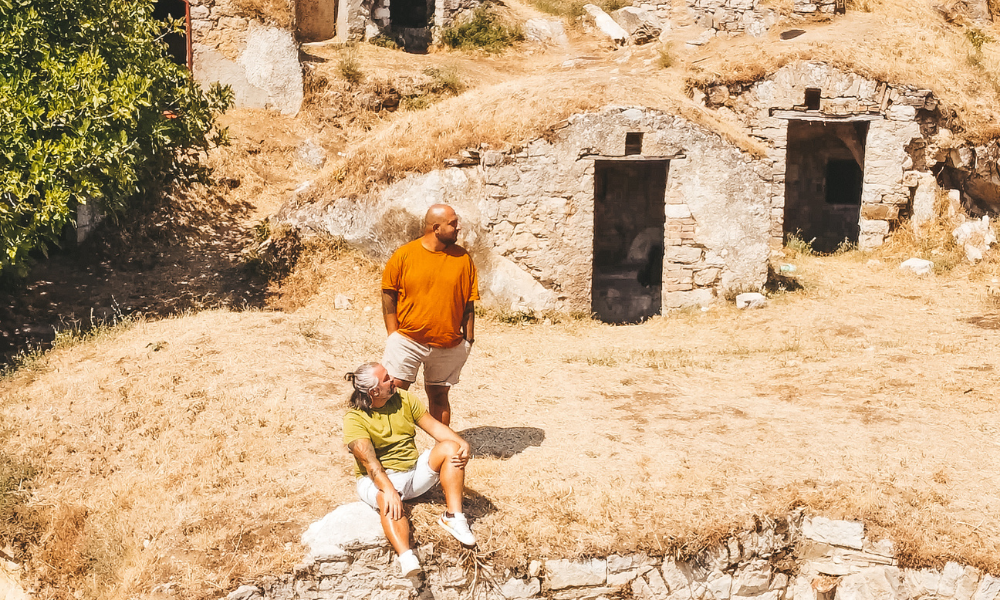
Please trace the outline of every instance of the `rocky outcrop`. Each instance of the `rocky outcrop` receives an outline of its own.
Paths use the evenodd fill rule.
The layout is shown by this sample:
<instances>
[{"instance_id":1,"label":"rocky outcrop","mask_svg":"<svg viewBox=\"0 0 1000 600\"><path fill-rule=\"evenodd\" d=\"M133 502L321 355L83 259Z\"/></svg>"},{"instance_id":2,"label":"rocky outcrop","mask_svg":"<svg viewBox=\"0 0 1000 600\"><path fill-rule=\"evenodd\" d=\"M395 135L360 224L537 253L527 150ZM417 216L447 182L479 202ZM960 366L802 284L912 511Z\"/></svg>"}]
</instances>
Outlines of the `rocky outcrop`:
<instances>
[{"instance_id":1,"label":"rocky outcrop","mask_svg":"<svg viewBox=\"0 0 1000 600\"><path fill-rule=\"evenodd\" d=\"M410 579L401 578L376 517L353 520L362 511L373 511L358 503L341 507L326 517L321 528L338 541L329 544L314 536L303 540L311 550L308 558L289 575L268 578L233 591L227 600L320 600L350 598L467 600L475 597L491 600L516 599L595 600L625 593L638 600L872 600L997 600L1000 596L1000 578L952 561L940 569L913 569L899 567L890 540L873 541L865 536L862 522L835 520L795 512L777 521L765 519L757 529L737 533L687 561L638 553L583 559L524 559L520 577L501 578L487 566L474 576L459 565L458 558L424 544L418 551L425 572ZM351 530L353 535L329 527L334 521Z\"/></svg>"}]
</instances>

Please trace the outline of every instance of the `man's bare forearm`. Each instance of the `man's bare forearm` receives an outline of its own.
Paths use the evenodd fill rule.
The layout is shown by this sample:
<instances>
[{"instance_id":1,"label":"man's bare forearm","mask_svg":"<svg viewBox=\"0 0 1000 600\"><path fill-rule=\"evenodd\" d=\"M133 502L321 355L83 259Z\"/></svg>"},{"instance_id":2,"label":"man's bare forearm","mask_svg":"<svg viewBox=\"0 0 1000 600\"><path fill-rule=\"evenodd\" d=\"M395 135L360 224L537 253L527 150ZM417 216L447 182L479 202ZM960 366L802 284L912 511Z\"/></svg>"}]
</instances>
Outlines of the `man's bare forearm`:
<instances>
[{"instance_id":1,"label":"man's bare forearm","mask_svg":"<svg viewBox=\"0 0 1000 600\"><path fill-rule=\"evenodd\" d=\"M475 335L474 331L475 327L475 310L474 301L470 301L466 305L463 317L462 331L464 332L464 338L471 342L475 340Z\"/></svg>"},{"instance_id":2,"label":"man's bare forearm","mask_svg":"<svg viewBox=\"0 0 1000 600\"><path fill-rule=\"evenodd\" d=\"M382 303L384 320L387 332L390 335L398 330L397 306L398 296L398 292L391 290L382 290Z\"/></svg>"},{"instance_id":3,"label":"man's bare forearm","mask_svg":"<svg viewBox=\"0 0 1000 600\"><path fill-rule=\"evenodd\" d=\"M348 448L352 453L365 468L368 475L380 490L385 491L387 485L389 489L394 489L389 479L385 470L378 459L376 455L374 447L371 441L367 439L361 439L350 442Z\"/></svg>"}]
</instances>

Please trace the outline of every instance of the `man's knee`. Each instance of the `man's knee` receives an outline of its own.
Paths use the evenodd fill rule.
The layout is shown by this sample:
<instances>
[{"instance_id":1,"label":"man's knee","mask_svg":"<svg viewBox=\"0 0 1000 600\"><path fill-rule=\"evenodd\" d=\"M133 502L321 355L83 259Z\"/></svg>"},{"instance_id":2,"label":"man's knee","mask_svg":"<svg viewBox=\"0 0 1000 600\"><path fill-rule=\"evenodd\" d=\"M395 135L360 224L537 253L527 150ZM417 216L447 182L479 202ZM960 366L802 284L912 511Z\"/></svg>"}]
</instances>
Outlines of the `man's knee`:
<instances>
[{"instance_id":1,"label":"man's knee","mask_svg":"<svg viewBox=\"0 0 1000 600\"><path fill-rule=\"evenodd\" d=\"M452 440L445 440L436 443L435 449L446 458L449 458L459 453L460 447L458 443Z\"/></svg>"}]
</instances>

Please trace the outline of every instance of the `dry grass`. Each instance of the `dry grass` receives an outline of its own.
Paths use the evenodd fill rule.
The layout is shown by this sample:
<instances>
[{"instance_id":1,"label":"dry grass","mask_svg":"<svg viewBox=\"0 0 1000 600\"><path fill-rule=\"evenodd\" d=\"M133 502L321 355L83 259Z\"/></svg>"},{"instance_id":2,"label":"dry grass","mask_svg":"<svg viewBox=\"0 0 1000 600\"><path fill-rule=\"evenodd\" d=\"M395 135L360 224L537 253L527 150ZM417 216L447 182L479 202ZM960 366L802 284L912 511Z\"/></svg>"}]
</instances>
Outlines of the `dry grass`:
<instances>
[{"instance_id":1,"label":"dry grass","mask_svg":"<svg viewBox=\"0 0 1000 600\"><path fill-rule=\"evenodd\" d=\"M484 317L479 327L481 340L453 399L456 430L489 430L506 459L482 453L469 467L469 512L497 565L521 565L530 558L592 555L635 550L687 556L761 515L777 515L799 505L826 515L865 519L872 536L896 539L905 565L938 565L953 558L999 574L1000 506L998 474L980 467L1000 459L994 390L1000 379L1000 367L990 358L1000 338L1000 317L982 295L983 278L1000 265L994 251L987 264L918 279L897 271L898 249L874 255L882 264L866 264L869 254L794 258L807 290L774 297L768 309L747 313L723 306L704 313L681 313L624 329L576 319L509 325ZM31 574L46 586L41 598L67 598L77 588L94 598L146 597L157 584L173 580L184 597L214 597L264 574L286 572L302 555L297 538L310 522L354 496L349 457L338 441L346 387L339 374L379 354L384 335L377 300L378 268L331 242L313 241L278 298L295 313L210 311L156 322L139 321L53 350L37 365L0 381L8 455L39 466L31 505L45 514ZM459 549L432 525L440 497L414 506L415 538L447 552ZM333 311L335 294L353 295L354 309Z\"/></svg>"},{"instance_id":2,"label":"dry grass","mask_svg":"<svg viewBox=\"0 0 1000 600\"><path fill-rule=\"evenodd\" d=\"M873 79L899 84L910 84L930 89L958 114L966 136L977 144L1000 137L997 106L1000 101L997 73L1000 68L1000 50L995 43L986 43L979 58L967 36L974 24L948 23L929 3L904 0L856 0L855 10L826 24L807 26L809 34L787 43L778 40L779 27L761 39L743 37L710 45L700 53L708 59L698 63L689 80L696 85L747 83L757 81L796 60L820 60ZM988 33L995 36L994 28L987 26Z\"/></svg>"},{"instance_id":3,"label":"dry grass","mask_svg":"<svg viewBox=\"0 0 1000 600\"><path fill-rule=\"evenodd\" d=\"M293 4L288 0L232 0L233 7L239 15L256 20L262 23L288 29L294 22L295 18Z\"/></svg>"}]
</instances>

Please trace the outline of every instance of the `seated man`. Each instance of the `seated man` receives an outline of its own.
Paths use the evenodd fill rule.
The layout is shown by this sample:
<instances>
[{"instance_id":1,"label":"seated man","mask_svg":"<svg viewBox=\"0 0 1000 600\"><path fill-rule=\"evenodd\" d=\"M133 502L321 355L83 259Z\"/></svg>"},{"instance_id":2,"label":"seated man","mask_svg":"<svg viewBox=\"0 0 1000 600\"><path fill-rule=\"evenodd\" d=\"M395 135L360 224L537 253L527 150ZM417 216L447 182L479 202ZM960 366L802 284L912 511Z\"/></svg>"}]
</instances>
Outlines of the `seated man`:
<instances>
[{"instance_id":1,"label":"seated man","mask_svg":"<svg viewBox=\"0 0 1000 600\"><path fill-rule=\"evenodd\" d=\"M403 577L415 574L421 568L417 557L409 547L409 523L403 511L402 501L415 498L423 494L440 481L446 500L447 510L439 520L439 524L464 545L472 546L477 542L462 511L465 470L470 454L469 444L451 429L431 416L413 394L395 387L392 378L380 363L367 363L345 377L355 387L349 401L350 408L344 418L344 440L356 460L357 490L361 500L378 510L385 534L396 552ZM419 426L437 441L433 449L418 454L415 442L415 426Z\"/></svg>"}]
</instances>

